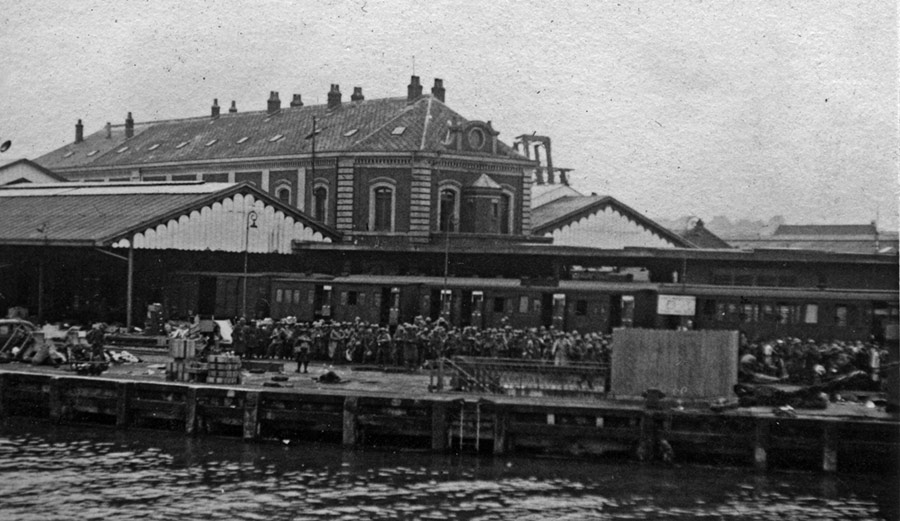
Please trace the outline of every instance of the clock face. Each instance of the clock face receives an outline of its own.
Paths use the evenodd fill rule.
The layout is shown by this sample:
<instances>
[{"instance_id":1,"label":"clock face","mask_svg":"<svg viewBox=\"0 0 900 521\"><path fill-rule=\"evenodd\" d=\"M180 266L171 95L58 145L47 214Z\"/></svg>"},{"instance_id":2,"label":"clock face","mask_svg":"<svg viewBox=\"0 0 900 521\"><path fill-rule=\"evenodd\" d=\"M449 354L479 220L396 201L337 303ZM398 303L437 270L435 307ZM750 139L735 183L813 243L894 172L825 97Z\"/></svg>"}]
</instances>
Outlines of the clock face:
<instances>
[{"instance_id":1,"label":"clock face","mask_svg":"<svg viewBox=\"0 0 900 521\"><path fill-rule=\"evenodd\" d=\"M470 148L474 150L479 150L483 149L486 141L486 137L484 131L480 128L476 127L470 129L467 133L467 141Z\"/></svg>"}]
</instances>

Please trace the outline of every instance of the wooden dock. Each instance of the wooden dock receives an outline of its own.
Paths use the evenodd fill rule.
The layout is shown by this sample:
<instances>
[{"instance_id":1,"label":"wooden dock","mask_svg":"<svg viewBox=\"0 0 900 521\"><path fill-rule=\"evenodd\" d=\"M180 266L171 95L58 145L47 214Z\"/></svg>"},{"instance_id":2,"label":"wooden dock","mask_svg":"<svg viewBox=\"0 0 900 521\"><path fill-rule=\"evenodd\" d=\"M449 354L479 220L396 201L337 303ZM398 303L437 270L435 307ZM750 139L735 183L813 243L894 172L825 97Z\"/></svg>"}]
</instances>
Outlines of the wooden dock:
<instances>
[{"instance_id":1,"label":"wooden dock","mask_svg":"<svg viewBox=\"0 0 900 521\"><path fill-rule=\"evenodd\" d=\"M770 408L736 409L718 413L701 409L648 409L640 402L539 400L444 393L409 395L329 389L286 389L127 380L119 378L85 377L4 369L0 370L0 416L31 416L59 423L87 423L122 429L159 429L182 432L188 436L210 435L229 436L248 440L312 440L340 443L347 447L382 447L501 455L515 453L627 458L644 460L691 461L753 466L759 469L790 467L817 468L826 471L881 471L896 467L900 437L898 416L879 411L798 411L794 417L775 416Z\"/></svg>"}]
</instances>

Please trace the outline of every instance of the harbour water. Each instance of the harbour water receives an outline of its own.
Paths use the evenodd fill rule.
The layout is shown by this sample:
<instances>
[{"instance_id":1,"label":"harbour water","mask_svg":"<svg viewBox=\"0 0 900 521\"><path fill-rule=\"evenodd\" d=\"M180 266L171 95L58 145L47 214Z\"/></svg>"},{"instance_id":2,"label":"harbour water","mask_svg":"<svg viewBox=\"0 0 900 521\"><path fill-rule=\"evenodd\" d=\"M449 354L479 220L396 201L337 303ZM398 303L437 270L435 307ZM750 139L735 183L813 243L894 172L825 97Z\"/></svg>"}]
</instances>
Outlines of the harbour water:
<instances>
[{"instance_id":1,"label":"harbour water","mask_svg":"<svg viewBox=\"0 0 900 521\"><path fill-rule=\"evenodd\" d=\"M0 422L0 520L30 520L245 519L249 520L360 519L572 520L591 519L841 519L898 519L898 486L896 478L867 474L833 475L805 472L770 472L689 465L661 466L543 458L458 456L394 450L347 451L332 445L291 442L244 443L236 440L212 438L192 439L173 433L63 426L11 417Z\"/></svg>"}]
</instances>

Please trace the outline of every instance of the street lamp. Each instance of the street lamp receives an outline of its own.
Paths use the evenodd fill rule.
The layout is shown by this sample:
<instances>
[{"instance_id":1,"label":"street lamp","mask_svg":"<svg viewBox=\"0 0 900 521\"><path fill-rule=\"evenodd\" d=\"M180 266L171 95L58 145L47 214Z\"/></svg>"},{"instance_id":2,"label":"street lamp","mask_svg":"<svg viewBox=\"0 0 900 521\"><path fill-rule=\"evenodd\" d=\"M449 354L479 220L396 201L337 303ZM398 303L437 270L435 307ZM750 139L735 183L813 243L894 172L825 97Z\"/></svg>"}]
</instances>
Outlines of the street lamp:
<instances>
[{"instance_id":1,"label":"street lamp","mask_svg":"<svg viewBox=\"0 0 900 521\"><path fill-rule=\"evenodd\" d=\"M252 228L256 229L258 227L256 223L258 216L257 212L251 210L247 215L245 230L244 253L243 278L243 288L242 315L245 319L247 316L247 289L248 269L249 247L249 230Z\"/></svg>"}]
</instances>

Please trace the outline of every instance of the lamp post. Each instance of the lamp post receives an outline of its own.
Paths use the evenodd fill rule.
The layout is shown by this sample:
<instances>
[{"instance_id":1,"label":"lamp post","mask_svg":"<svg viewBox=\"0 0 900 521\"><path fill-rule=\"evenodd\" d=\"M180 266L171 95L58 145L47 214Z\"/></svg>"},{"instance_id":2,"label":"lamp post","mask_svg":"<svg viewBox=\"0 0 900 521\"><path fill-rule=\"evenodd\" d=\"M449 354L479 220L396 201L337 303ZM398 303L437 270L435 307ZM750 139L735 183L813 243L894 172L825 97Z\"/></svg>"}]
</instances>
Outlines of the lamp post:
<instances>
[{"instance_id":1,"label":"lamp post","mask_svg":"<svg viewBox=\"0 0 900 521\"><path fill-rule=\"evenodd\" d=\"M242 305L242 316L247 319L247 288L248 270L249 248L249 230L252 228L258 228L256 223L258 216L257 211L250 211L247 215L245 230L244 253L243 278Z\"/></svg>"}]
</instances>

